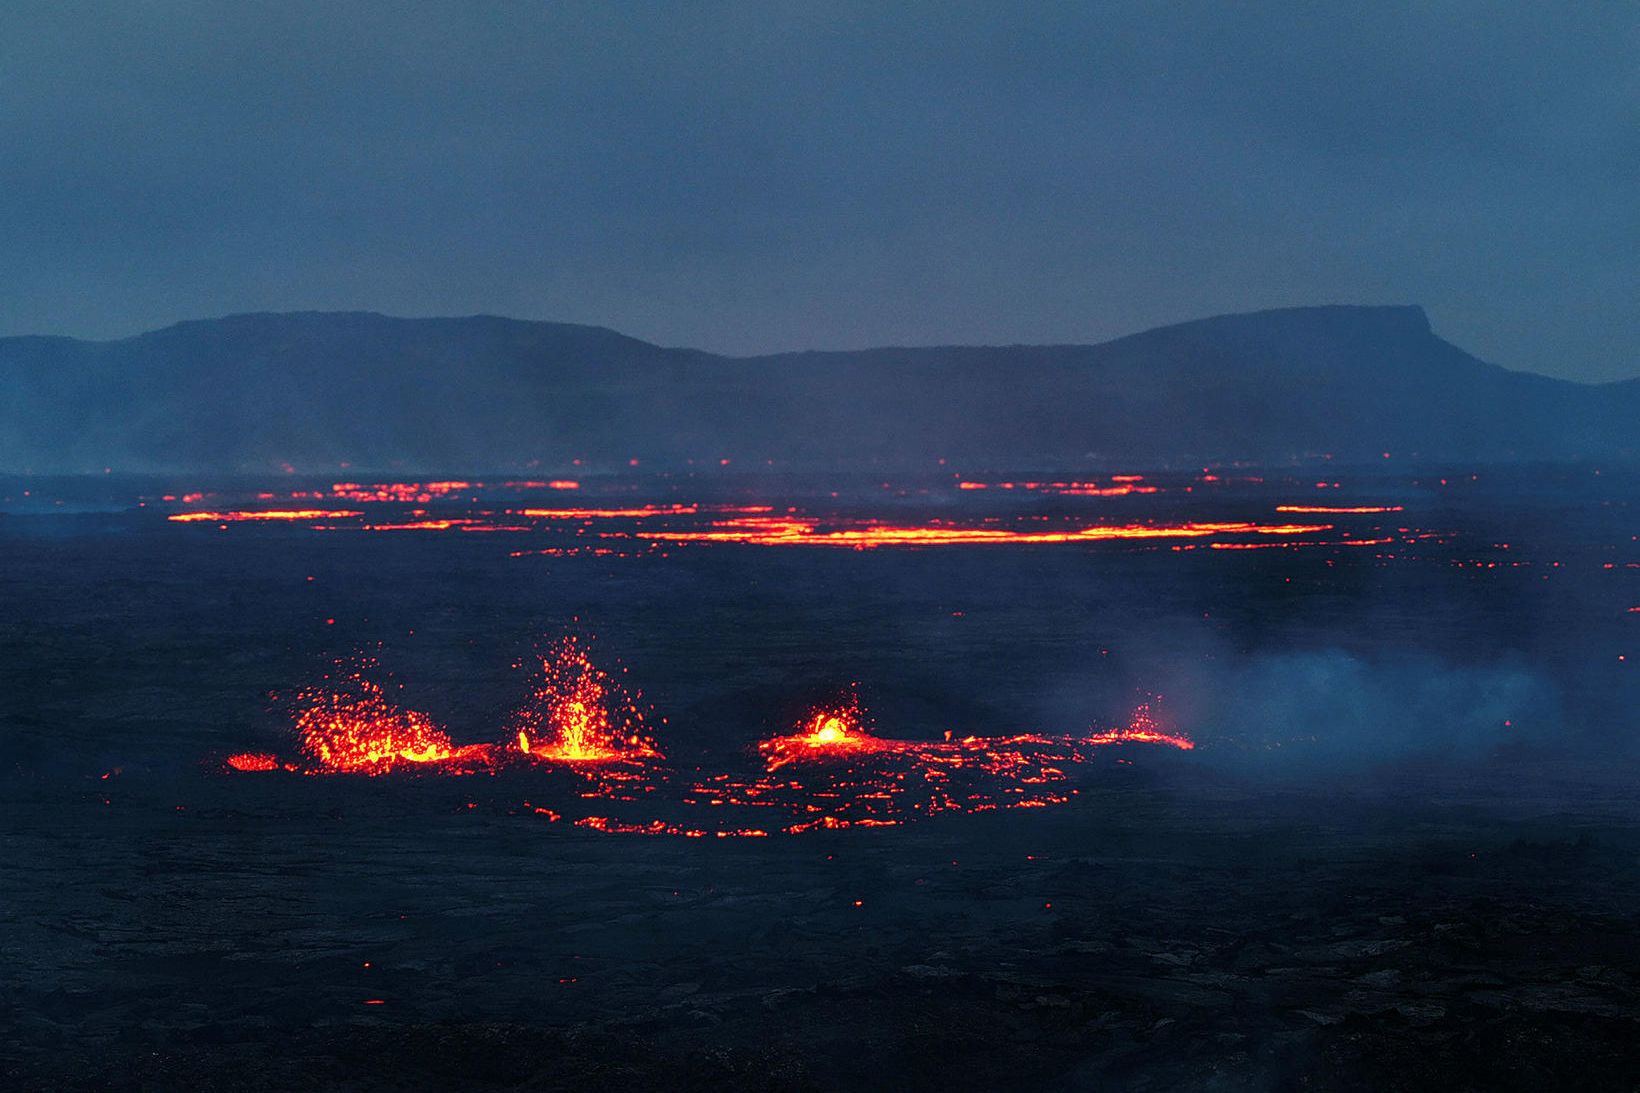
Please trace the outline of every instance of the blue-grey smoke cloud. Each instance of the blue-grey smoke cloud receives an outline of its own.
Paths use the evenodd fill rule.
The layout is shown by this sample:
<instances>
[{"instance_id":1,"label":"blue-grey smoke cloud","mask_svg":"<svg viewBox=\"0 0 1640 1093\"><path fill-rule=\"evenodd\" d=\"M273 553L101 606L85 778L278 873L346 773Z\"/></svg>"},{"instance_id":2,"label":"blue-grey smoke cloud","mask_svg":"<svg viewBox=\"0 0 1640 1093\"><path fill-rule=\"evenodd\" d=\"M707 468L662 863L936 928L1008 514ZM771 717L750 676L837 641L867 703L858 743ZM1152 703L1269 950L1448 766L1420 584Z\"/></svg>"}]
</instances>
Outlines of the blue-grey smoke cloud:
<instances>
[{"instance_id":1,"label":"blue-grey smoke cloud","mask_svg":"<svg viewBox=\"0 0 1640 1093\"><path fill-rule=\"evenodd\" d=\"M1169 687L1170 708L1213 752L1215 761L1263 773L1292 774L1385 768L1410 760L1470 764L1525 749L1549 753L1567 744L1560 697L1551 682L1525 664L1506 661L1480 664L1449 663L1429 653L1373 656L1324 648L1259 654L1215 664L1199 662L1176 671Z\"/></svg>"}]
</instances>

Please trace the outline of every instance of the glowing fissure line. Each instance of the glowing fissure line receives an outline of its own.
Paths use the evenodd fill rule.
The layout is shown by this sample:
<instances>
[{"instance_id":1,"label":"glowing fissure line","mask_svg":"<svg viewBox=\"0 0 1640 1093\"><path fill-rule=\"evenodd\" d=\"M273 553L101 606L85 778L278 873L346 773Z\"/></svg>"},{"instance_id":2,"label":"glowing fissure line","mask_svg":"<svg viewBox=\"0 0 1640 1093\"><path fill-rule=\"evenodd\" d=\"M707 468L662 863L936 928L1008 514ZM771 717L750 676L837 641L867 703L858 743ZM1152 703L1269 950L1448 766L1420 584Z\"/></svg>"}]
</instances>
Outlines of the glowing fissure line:
<instances>
[{"instance_id":1,"label":"glowing fissure line","mask_svg":"<svg viewBox=\"0 0 1640 1093\"><path fill-rule=\"evenodd\" d=\"M246 510L242 511L174 513L167 516L167 520L180 523L199 522L282 521L303 521L356 518L365 515L359 510Z\"/></svg>"},{"instance_id":2,"label":"glowing fissure line","mask_svg":"<svg viewBox=\"0 0 1640 1093\"><path fill-rule=\"evenodd\" d=\"M1139 707L1126 727L1075 735L970 736L937 742L886 739L866 731L857 702L816 710L790 736L770 738L757 745L764 769L753 775L687 773L661 764L662 757L644 733L636 702L589 661L585 644L567 637L542 654L542 674L530 700L513 720L514 742L458 745L426 714L397 706L369 675L375 661L344 662L325 684L300 691L292 709L301 760L287 763L274 754L247 752L226 757L225 769L239 772L380 775L406 770L451 775L497 772L507 766L545 764L574 779L572 798L620 806L666 798L674 808L707 808L725 821L707 827L649 816L629 817L599 812L570 821L577 826L609 833L723 838L904 824L917 816L1063 805L1078 791L1067 786L1071 768L1089 761L1095 748L1126 744L1159 744L1190 751L1193 741L1160 728L1146 707ZM782 824L745 823L746 808L783 816ZM559 822L561 811L524 802L525 812Z\"/></svg>"},{"instance_id":3,"label":"glowing fissure line","mask_svg":"<svg viewBox=\"0 0 1640 1093\"><path fill-rule=\"evenodd\" d=\"M1176 525L1098 525L1066 531L1021 531L1008 529L898 526L883 524L820 531L815 521L776 518L751 518L719 522L712 530L638 531L639 537L676 542L729 542L753 545L807 545L864 548L897 545L1034 544L1202 537L1230 534L1281 536L1313 534L1334 529L1330 524L1298 524L1264 525L1249 522L1191 523Z\"/></svg>"},{"instance_id":4,"label":"glowing fissure line","mask_svg":"<svg viewBox=\"0 0 1640 1093\"><path fill-rule=\"evenodd\" d=\"M1290 504L1276 506L1276 512L1303 514L1379 514L1405 511L1404 506L1396 505L1374 506L1323 506Z\"/></svg>"}]
</instances>

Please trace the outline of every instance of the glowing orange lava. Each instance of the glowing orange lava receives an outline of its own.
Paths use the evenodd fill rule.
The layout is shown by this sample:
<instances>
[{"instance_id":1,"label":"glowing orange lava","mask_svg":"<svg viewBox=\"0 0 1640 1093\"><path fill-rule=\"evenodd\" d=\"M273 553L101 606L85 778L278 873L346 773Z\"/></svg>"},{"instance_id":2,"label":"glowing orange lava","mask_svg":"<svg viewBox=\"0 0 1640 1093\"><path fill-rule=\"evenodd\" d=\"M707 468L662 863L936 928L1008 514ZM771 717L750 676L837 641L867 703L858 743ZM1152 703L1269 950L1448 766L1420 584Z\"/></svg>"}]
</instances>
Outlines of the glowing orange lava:
<instances>
[{"instance_id":1,"label":"glowing orange lava","mask_svg":"<svg viewBox=\"0 0 1640 1093\"><path fill-rule=\"evenodd\" d=\"M636 542L646 551L667 554L675 544L719 544L870 549L1121 543L1140 547L1172 541L1224 542L1227 548L1254 549L1264 540L1289 540L1295 548L1321 546L1337 529L1330 523L1158 519L1112 523L1081 511L970 512L957 519L865 513L853 508L756 505L700 501L651 501L497 508L482 505L479 494L489 488L484 482L454 480L432 482L334 483L326 490L255 494L263 504L285 497L290 508L232 508L221 502L212 511L170 513L166 519L181 523L303 523L316 532L486 532L547 535L547 543L509 552L515 557L614 554L610 541ZM1192 486L1164 487L1136 475L1113 475L1100 480L955 481L957 490L1020 491L1035 496L1110 497L1192 490ZM1387 514L1403 511L1398 505L1337 506L1292 504L1277 506L1281 513L1327 515ZM569 490L582 484L569 479L496 483L499 488ZM346 499L360 508L317 508L326 499ZM594 494L631 491L599 482ZM296 508L296 498L313 498L315 507Z\"/></svg>"},{"instance_id":2,"label":"glowing orange lava","mask_svg":"<svg viewBox=\"0 0 1640 1093\"><path fill-rule=\"evenodd\" d=\"M1136 708L1130 719L1129 725L1120 729L1097 732L1086 738L1087 742L1093 744L1152 743L1163 744L1183 750L1193 750L1196 745L1191 739L1180 734L1165 732L1154 718L1150 705L1146 704Z\"/></svg>"},{"instance_id":3,"label":"glowing orange lava","mask_svg":"<svg viewBox=\"0 0 1640 1093\"><path fill-rule=\"evenodd\" d=\"M424 504L438 498L482 488L482 484L463 481L441 481L423 483L413 482L364 484L347 482L333 484L330 491L332 496L362 502L414 502Z\"/></svg>"},{"instance_id":4,"label":"glowing orange lava","mask_svg":"<svg viewBox=\"0 0 1640 1093\"><path fill-rule=\"evenodd\" d=\"M237 753L226 757L225 764L233 770L245 772L260 772L280 769L281 764L275 755L264 753Z\"/></svg>"},{"instance_id":5,"label":"glowing orange lava","mask_svg":"<svg viewBox=\"0 0 1640 1093\"><path fill-rule=\"evenodd\" d=\"M1072 769L1090 763L1098 749L1114 745L1147 744L1191 750L1196 746L1188 737L1162 728L1148 705L1137 708L1126 727L1072 735L971 736L940 741L895 740L870 734L862 728L859 706L854 703L819 709L808 715L795 734L764 740L758 747L766 768L761 776L740 779L730 774L708 775L687 790L685 802L722 811L728 824L744 809L779 811L791 818L780 830L792 834L813 830L900 825L920 816L1045 807L1067 803L1078 791L1070 782ZM691 835L701 830L690 824L608 826L607 818L598 825L603 830Z\"/></svg>"},{"instance_id":6,"label":"glowing orange lava","mask_svg":"<svg viewBox=\"0 0 1640 1093\"><path fill-rule=\"evenodd\" d=\"M401 708L388 700L381 685L365 673L375 665L366 661L353 670L340 670L322 685L304 688L297 693L293 708L299 751L321 772L379 773L401 764L435 764L474 756L484 748L457 748L425 713Z\"/></svg>"},{"instance_id":7,"label":"glowing orange lava","mask_svg":"<svg viewBox=\"0 0 1640 1093\"><path fill-rule=\"evenodd\" d=\"M301 761L285 762L270 753L244 752L227 757L225 770L379 775L397 771L515 776L532 765L566 796L550 807L524 802L524 813L563 821L577 799L588 802L569 822L608 833L726 838L904 824L922 816L1061 806L1077 795L1072 773L1109 745L1145 744L1192 750L1194 741L1161 725L1148 706L1139 706L1124 727L1063 735L968 736L934 741L886 738L869 731L857 697L813 709L789 735L762 740L756 748L757 769L733 763L717 773L669 766L646 733L637 700L592 661L583 639L568 635L545 649L530 700L512 719L508 744L457 745L428 715L390 702L371 659L343 662L319 684L299 690L291 707Z\"/></svg>"},{"instance_id":8,"label":"glowing orange lava","mask_svg":"<svg viewBox=\"0 0 1640 1093\"><path fill-rule=\"evenodd\" d=\"M815 709L799 727L800 732L766 740L758 744L770 771L803 758L826 757L833 758L877 750L886 743L864 730L862 713L857 699L852 698L846 703Z\"/></svg>"},{"instance_id":9,"label":"glowing orange lava","mask_svg":"<svg viewBox=\"0 0 1640 1093\"><path fill-rule=\"evenodd\" d=\"M171 514L166 518L170 521L183 523L196 522L265 522L282 521L293 522L355 518L364 515L360 510L311 510L242 510L218 512L192 512Z\"/></svg>"},{"instance_id":10,"label":"glowing orange lava","mask_svg":"<svg viewBox=\"0 0 1640 1093\"><path fill-rule=\"evenodd\" d=\"M711 530L639 531L641 537L678 542L724 542L754 545L797 545L836 546L865 549L887 546L928 546L988 544L1033 544L1210 537L1229 534L1275 536L1313 534L1331 530L1333 525L1263 524L1244 522L1106 525L1100 524L1065 530L1031 531L1000 527L955 527L943 525L900 526L874 522L822 530L815 521L783 517L748 517L716 522Z\"/></svg>"},{"instance_id":11,"label":"glowing orange lava","mask_svg":"<svg viewBox=\"0 0 1640 1093\"><path fill-rule=\"evenodd\" d=\"M1323 506L1290 504L1276 506L1276 512L1307 514L1378 514L1404 511L1404 506Z\"/></svg>"},{"instance_id":12,"label":"glowing orange lava","mask_svg":"<svg viewBox=\"0 0 1640 1093\"><path fill-rule=\"evenodd\" d=\"M572 635L555 642L540 656L541 674L529 703L514 716L517 751L534 758L565 763L592 763L660 757L645 733L642 714L635 700L610 675L592 663L583 641Z\"/></svg>"},{"instance_id":13,"label":"glowing orange lava","mask_svg":"<svg viewBox=\"0 0 1640 1093\"><path fill-rule=\"evenodd\" d=\"M889 743L866 731L862 710L856 697L851 697L847 702L820 707L812 711L793 734L764 740L758 746L770 771L792 762L807 758L836 758L878 750Z\"/></svg>"}]
</instances>

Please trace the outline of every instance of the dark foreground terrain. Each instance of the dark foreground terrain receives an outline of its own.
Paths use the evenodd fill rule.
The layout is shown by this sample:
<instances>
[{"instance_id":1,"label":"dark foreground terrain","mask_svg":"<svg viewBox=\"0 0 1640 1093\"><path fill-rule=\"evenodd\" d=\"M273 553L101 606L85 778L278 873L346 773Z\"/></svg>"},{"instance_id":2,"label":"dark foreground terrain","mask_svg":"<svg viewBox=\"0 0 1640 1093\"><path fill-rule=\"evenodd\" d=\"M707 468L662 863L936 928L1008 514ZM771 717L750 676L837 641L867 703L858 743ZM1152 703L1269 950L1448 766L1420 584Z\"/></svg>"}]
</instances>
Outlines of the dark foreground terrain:
<instances>
[{"instance_id":1,"label":"dark foreground terrain","mask_svg":"<svg viewBox=\"0 0 1640 1093\"><path fill-rule=\"evenodd\" d=\"M114 790L114 805L24 795L7 846L5 1046L8 1088L281 1089L488 1088L492 1089L1123 1088L1378 1089L1631 1087L1640 1059L1640 831L1631 818L1574 816L1537 802L1429 804L1336 795L1252 796L1172 771L1112 780L1058 813L1020 813L769 842L622 839L470 811L443 787L303 783L296 792L183 790L166 796Z\"/></svg>"},{"instance_id":2,"label":"dark foreground terrain","mask_svg":"<svg viewBox=\"0 0 1640 1093\"><path fill-rule=\"evenodd\" d=\"M1165 543L845 550L717 544L636 556L526 555L508 535L185 526L92 498L48 506L34 489L0 520L0 790L0 1086L10 1089L1233 1089L1632 1089L1640 1072L1640 799L1634 746L1638 607L1633 481L1540 476L1457 498L1405 479L1359 482L1351 499L1404 504L1394 547L1174 551ZM335 656L369 647L457 741L492 740L519 699L519 649L571 626L587 626L642 690L668 758L710 770L792 723L815 700L855 682L885 736L1071 729L1117 718L1147 695L1199 744L1193 752L1126 744L1078 770L1069 804L765 838L628 837L551 822L524 802L568 808L534 772L360 776L224 772L229 751L289 751L288 725L269 695L299 685ZM1271 483L1223 502L1267 514L1296 485Z\"/></svg>"}]
</instances>

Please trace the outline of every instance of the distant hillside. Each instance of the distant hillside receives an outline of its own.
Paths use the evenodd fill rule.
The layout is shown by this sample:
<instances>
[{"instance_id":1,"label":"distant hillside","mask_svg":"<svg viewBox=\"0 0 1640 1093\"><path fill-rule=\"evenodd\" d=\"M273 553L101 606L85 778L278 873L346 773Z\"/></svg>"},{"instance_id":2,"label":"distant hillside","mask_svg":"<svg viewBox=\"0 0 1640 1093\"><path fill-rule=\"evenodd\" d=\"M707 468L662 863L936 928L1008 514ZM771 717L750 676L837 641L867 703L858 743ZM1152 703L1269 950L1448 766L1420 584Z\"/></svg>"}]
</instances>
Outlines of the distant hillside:
<instances>
[{"instance_id":1,"label":"distant hillside","mask_svg":"<svg viewBox=\"0 0 1640 1093\"><path fill-rule=\"evenodd\" d=\"M1434 335L1416 307L1316 307L1227 316L1170 326L1094 346L892 348L735 358L652 345L602 328L495 318L399 319L366 313L251 314L178 325L125 340L96 342L50 337L0 338L0 470L264 470L283 463L318 471L345 461L360 469L500 470L530 463L680 464L687 460L786 461L809 465L917 465L943 458L996 464L1183 463L1233 459L1280 460L1323 452L1345 460L1397 455L1476 461L1634 455L1640 415L1640 382L1589 386L1511 371L1479 361Z\"/></svg>"}]
</instances>

